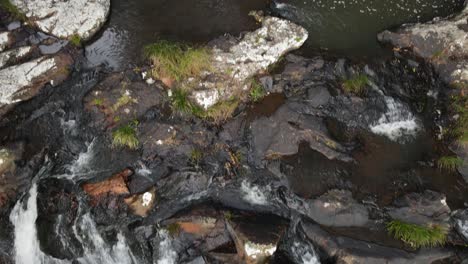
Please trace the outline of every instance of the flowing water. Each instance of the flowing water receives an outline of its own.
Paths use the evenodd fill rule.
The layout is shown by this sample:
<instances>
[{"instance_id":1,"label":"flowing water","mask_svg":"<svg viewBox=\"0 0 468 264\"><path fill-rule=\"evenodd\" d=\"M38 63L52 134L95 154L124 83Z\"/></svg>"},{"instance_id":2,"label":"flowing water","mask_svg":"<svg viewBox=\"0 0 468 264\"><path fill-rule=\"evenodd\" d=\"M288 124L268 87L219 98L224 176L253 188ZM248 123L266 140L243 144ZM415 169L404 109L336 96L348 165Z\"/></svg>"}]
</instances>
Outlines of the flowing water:
<instances>
[{"instance_id":1,"label":"flowing water","mask_svg":"<svg viewBox=\"0 0 468 264\"><path fill-rule=\"evenodd\" d=\"M384 203L392 200L396 192L406 188L404 177L416 182L413 186L438 190L447 194L449 203L459 206L468 199L468 191L457 175L446 175L438 170L428 169L423 163L430 161L434 150L430 135L418 133L424 129L420 119L397 100L387 96L387 110L378 121L370 127L361 148L352 154L360 166L351 166L328 160L319 154L304 147L297 156L284 160L291 168L290 179L293 189L302 196L310 197L322 194L324 190L334 187L339 177L351 182L363 193L383 193ZM136 66L141 60L142 49L145 45L162 38L197 43L204 43L227 32L237 37L242 31L252 30L258 26L247 14L250 10L268 10L269 0L145 0L135 1L113 0L110 20L102 32L85 46L87 66L91 68L102 64L113 70ZM27 145L27 152L36 152L43 145L49 145L57 163L48 177L79 183L84 180L104 177L131 164L135 164L136 154L110 149L104 138L94 136L95 131L89 131L82 113L81 97L98 81L95 71L77 73L76 79L55 90L50 98L34 99L31 107L41 105L40 109L30 110L27 104L18 109L32 114L27 119L33 125L16 137L28 137L33 144ZM410 1L396 0L388 1L366 0L358 1L293 0L271 2L272 10L305 26L311 33L304 52L309 53L321 48L347 55L361 55L372 56L383 52L375 39L375 34L380 30L406 22L427 20L435 16L448 14L460 8L462 1L447 0ZM14 236L14 257L17 264L44 263L139 263L139 256L133 253L124 233L119 232L111 242L87 209L80 204L79 214L71 227L73 237L83 250L83 254L77 254L73 260L61 260L43 253L38 235L38 182L43 179L38 175L26 195L16 203L10 215ZM166 231L160 230L157 234L160 241L158 246L159 254L153 263L164 264L177 263L177 253L174 249L173 240ZM271 187L255 185L246 180L240 185L244 200L255 205L263 205L269 203L263 191ZM313 246L297 242L291 250L302 263L320 263ZM270 116L284 100L284 96L272 95L265 102L257 114ZM72 239L59 233L65 221L61 215L54 220L61 247L67 248ZM141 163L136 173L145 176L152 172Z\"/></svg>"}]
</instances>

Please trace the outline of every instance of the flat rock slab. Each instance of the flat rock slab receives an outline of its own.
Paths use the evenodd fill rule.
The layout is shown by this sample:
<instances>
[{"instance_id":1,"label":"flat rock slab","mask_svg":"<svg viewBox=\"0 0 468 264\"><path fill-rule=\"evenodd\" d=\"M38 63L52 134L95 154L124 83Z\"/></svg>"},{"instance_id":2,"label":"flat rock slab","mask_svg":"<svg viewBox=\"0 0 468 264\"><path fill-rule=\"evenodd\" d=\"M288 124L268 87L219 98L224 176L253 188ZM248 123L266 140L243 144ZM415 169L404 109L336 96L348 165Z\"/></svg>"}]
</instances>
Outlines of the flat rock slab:
<instances>
[{"instance_id":1,"label":"flat rock slab","mask_svg":"<svg viewBox=\"0 0 468 264\"><path fill-rule=\"evenodd\" d=\"M229 99L232 96L247 90L248 86L246 83L248 79L261 72L267 70L269 66L274 64L286 53L301 47L308 37L308 32L303 28L287 20L274 17L261 17L262 26L255 31L247 33L240 41L232 41L227 45L215 45L212 51L212 70L200 79L190 81L192 87L196 88L193 92L192 96L198 104L206 109L220 101Z\"/></svg>"},{"instance_id":2,"label":"flat rock slab","mask_svg":"<svg viewBox=\"0 0 468 264\"><path fill-rule=\"evenodd\" d=\"M417 24L404 27L396 32L384 31L378 37L380 41L386 42L390 43L397 48L406 48L410 49L418 56L430 62L435 68L443 79L449 84L460 85L467 89L468 81L468 62L467 58L468 54L468 6L464 10L461 14L449 19L440 19L424 24Z\"/></svg>"},{"instance_id":3,"label":"flat rock slab","mask_svg":"<svg viewBox=\"0 0 468 264\"><path fill-rule=\"evenodd\" d=\"M89 39L98 31L105 22L110 10L110 0L75 0L67 1L45 0L38 1L24 0L11 0L11 3L16 6L19 10L25 14L27 18L41 30L60 38L68 38L74 35L78 35L82 39Z\"/></svg>"}]
</instances>

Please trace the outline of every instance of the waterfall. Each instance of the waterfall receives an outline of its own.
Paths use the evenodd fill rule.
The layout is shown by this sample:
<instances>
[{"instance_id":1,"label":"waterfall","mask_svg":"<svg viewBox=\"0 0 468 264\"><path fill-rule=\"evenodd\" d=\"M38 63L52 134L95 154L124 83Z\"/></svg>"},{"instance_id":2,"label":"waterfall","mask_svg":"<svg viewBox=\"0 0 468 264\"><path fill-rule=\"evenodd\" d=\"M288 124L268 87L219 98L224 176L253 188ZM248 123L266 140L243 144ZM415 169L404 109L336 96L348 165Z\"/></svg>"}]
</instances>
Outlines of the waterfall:
<instances>
[{"instance_id":1,"label":"waterfall","mask_svg":"<svg viewBox=\"0 0 468 264\"><path fill-rule=\"evenodd\" d=\"M406 136L413 136L418 132L419 128L417 120L407 107L401 103L390 97L385 96L385 101L387 108L387 112L383 114L375 125L371 125L370 128L373 133L386 136L390 139L394 141L398 141L401 137Z\"/></svg>"},{"instance_id":2,"label":"waterfall","mask_svg":"<svg viewBox=\"0 0 468 264\"><path fill-rule=\"evenodd\" d=\"M37 184L34 182L29 192L29 196L25 203L19 200L14 207L10 215L10 220L14 226L14 251L16 264L71 264L72 261L56 259L47 255L41 251L37 236L36 221L38 215L37 206ZM138 263L127 244L125 238L122 233L118 233L116 244L112 246L108 245L102 237L89 213L87 213L78 218L72 229L84 250L83 256L77 259L78 263L87 264L125 264ZM59 235L63 246L68 244L67 240ZM56 232L60 229L56 227ZM60 221L60 218L56 220Z\"/></svg>"},{"instance_id":3,"label":"waterfall","mask_svg":"<svg viewBox=\"0 0 468 264\"><path fill-rule=\"evenodd\" d=\"M159 244L159 257L157 261L157 264L175 264L177 259L177 254L172 247L172 240L169 234L166 230L163 229L158 232L158 236L160 237L161 241Z\"/></svg>"},{"instance_id":4,"label":"waterfall","mask_svg":"<svg viewBox=\"0 0 468 264\"><path fill-rule=\"evenodd\" d=\"M293 256L297 263L306 264L320 264L320 261L313 247L307 243L306 243L295 241L292 246L291 251L292 252L294 256Z\"/></svg>"},{"instance_id":5,"label":"waterfall","mask_svg":"<svg viewBox=\"0 0 468 264\"><path fill-rule=\"evenodd\" d=\"M14 226L14 245L15 263L18 264L55 263L59 264L68 262L59 260L46 255L40 250L39 243L37 238L36 221L38 215L37 210L37 184L34 182L29 192L29 196L25 204L19 200L14 207L10 215L10 220Z\"/></svg>"}]
</instances>

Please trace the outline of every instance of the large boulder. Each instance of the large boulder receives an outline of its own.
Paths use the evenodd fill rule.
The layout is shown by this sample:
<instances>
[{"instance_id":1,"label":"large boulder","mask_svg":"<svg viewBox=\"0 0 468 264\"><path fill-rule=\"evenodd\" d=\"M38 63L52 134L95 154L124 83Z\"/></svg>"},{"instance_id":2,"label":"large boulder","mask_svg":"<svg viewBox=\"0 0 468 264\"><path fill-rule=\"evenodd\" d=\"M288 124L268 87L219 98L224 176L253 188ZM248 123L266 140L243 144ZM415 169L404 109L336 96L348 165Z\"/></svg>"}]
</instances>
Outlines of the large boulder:
<instances>
[{"instance_id":1,"label":"large boulder","mask_svg":"<svg viewBox=\"0 0 468 264\"><path fill-rule=\"evenodd\" d=\"M239 41L230 39L217 41L212 50L212 70L197 80L191 82L191 86L195 86L192 95L195 100L195 102L206 109L214 105L220 101L229 99L232 96L241 93L248 88L248 79L263 71L267 70L269 66L277 62L285 54L302 46L308 37L307 31L303 28L287 20L274 17L259 17L262 26L254 32L249 32Z\"/></svg>"},{"instance_id":2,"label":"large boulder","mask_svg":"<svg viewBox=\"0 0 468 264\"><path fill-rule=\"evenodd\" d=\"M447 19L436 19L430 23L410 25L403 28L395 32L385 31L378 36L379 40L390 43L398 48L410 49L418 56L430 62L435 68L443 79L448 83L458 85L462 85L466 91L468 83L468 62L466 58L468 54L468 40L467 36L468 28L468 6L460 14Z\"/></svg>"},{"instance_id":3,"label":"large boulder","mask_svg":"<svg viewBox=\"0 0 468 264\"><path fill-rule=\"evenodd\" d=\"M83 39L89 39L96 33L105 22L110 10L110 0L82 0L66 1L44 0L40 1L18 0L10 0L12 4L16 6L29 20L41 30L60 38L69 38L76 35Z\"/></svg>"}]
</instances>

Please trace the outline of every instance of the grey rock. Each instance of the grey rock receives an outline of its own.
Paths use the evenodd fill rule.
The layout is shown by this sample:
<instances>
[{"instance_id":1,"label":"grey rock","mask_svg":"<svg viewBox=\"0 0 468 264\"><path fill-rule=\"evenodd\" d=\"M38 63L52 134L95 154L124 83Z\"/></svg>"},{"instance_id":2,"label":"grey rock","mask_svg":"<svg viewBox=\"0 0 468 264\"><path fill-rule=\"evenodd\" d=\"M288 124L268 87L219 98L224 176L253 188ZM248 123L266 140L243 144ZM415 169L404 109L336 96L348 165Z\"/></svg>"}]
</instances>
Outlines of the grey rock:
<instances>
[{"instance_id":1,"label":"grey rock","mask_svg":"<svg viewBox=\"0 0 468 264\"><path fill-rule=\"evenodd\" d=\"M452 220L456 231L461 235L464 240L468 243L468 209L463 209L465 210L458 210L453 212L452 216Z\"/></svg>"},{"instance_id":2,"label":"grey rock","mask_svg":"<svg viewBox=\"0 0 468 264\"><path fill-rule=\"evenodd\" d=\"M369 220L368 212L365 206L354 200L350 191L342 190L330 190L325 194L314 200L310 204L310 210L308 215L318 223L327 226L344 227L359 226L364 226Z\"/></svg>"},{"instance_id":3,"label":"grey rock","mask_svg":"<svg viewBox=\"0 0 468 264\"><path fill-rule=\"evenodd\" d=\"M430 223L434 223L448 225L449 216L451 211L447 204L445 195L428 190L423 193L410 193L398 199L394 202L394 207L388 208L388 213L393 219L397 219L406 222L421 225L426 225Z\"/></svg>"}]
</instances>

